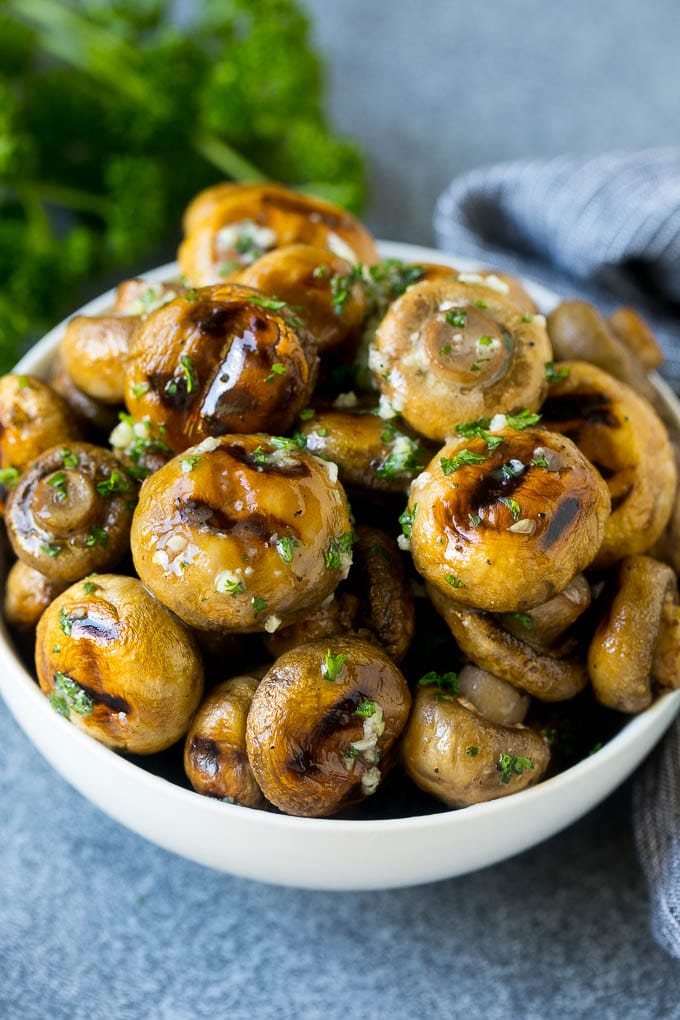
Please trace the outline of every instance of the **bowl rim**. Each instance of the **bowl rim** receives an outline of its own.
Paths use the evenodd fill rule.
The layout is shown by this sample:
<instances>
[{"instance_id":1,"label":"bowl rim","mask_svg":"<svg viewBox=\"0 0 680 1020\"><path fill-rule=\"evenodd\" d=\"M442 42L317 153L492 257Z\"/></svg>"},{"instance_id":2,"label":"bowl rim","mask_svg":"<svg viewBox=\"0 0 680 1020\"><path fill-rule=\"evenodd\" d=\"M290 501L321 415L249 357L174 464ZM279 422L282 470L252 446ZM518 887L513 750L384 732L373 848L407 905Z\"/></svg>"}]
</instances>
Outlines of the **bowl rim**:
<instances>
[{"instance_id":1,"label":"bowl rim","mask_svg":"<svg viewBox=\"0 0 680 1020\"><path fill-rule=\"evenodd\" d=\"M223 820L246 820L265 831L294 828L301 831L356 835L385 834L465 826L468 819L503 815L516 809L519 802L526 806L559 796L561 791L602 771L609 765L617 765L617 779L612 788L625 780L638 763L627 769L626 755L644 734L658 725L663 727L657 741L680 709L680 690L665 692L645 711L631 718L601 749L552 777L511 795L457 809L444 808L432 813L379 819L310 818L245 807L200 795L146 769L99 742L56 714L16 652L4 620L0 617L0 653L11 656L12 672L23 681L26 695L49 726L61 727L63 738L110 769L137 780L159 795L175 801L179 807L190 804ZM13 371L40 375L53 357L68 320L74 315L99 313L113 303L116 288L111 288L77 310L53 328L22 357ZM467 271L478 269L489 271L480 261L425 247L398 242L378 241L381 257L414 262L434 260ZM529 278L519 277L543 313L547 312L562 299L554 292ZM680 426L680 404L671 389L655 372L651 374L662 405ZM173 279L179 276L178 263L170 262L139 275L150 281ZM9 685L15 681L0 670L0 693L22 728L22 720L13 708Z\"/></svg>"}]
</instances>

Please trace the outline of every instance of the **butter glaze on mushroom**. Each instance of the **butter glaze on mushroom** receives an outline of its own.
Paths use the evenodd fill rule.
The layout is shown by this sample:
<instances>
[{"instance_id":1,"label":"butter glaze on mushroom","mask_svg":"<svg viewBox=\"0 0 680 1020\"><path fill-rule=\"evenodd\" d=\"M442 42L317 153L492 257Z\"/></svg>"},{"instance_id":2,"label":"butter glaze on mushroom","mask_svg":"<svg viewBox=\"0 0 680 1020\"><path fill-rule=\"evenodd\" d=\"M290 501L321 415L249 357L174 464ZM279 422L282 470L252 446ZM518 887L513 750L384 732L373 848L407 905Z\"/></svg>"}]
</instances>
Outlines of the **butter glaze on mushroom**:
<instances>
[{"instance_id":1,"label":"butter glaze on mushroom","mask_svg":"<svg viewBox=\"0 0 680 1020\"><path fill-rule=\"evenodd\" d=\"M253 288L287 302L305 322L316 341L320 352L343 347L352 348L359 339L361 328L367 313L367 297L361 282L361 275L349 261L324 249L302 244L297 244L271 251L233 276L234 281Z\"/></svg>"},{"instance_id":2,"label":"butter glaze on mushroom","mask_svg":"<svg viewBox=\"0 0 680 1020\"><path fill-rule=\"evenodd\" d=\"M289 815L327 816L374 793L394 762L397 741L408 717L411 700L406 680L387 654L376 646L355 638L340 638L303 645L279 657L255 691L247 723L247 747L251 768L266 798Z\"/></svg>"},{"instance_id":3,"label":"butter glaze on mushroom","mask_svg":"<svg viewBox=\"0 0 680 1020\"><path fill-rule=\"evenodd\" d=\"M131 540L135 567L146 586L184 621L195 628L271 632L295 620L330 596L351 567L353 535L348 505L334 465L327 465L299 448L293 440L256 436L233 435L210 439L176 457L145 481L133 522Z\"/></svg>"},{"instance_id":4,"label":"butter glaze on mushroom","mask_svg":"<svg viewBox=\"0 0 680 1020\"><path fill-rule=\"evenodd\" d=\"M36 645L36 665L39 683L55 711L109 747L130 753L153 754L170 746L185 735L203 692L203 667L194 638L171 613L147 593L138 579L113 575L99 575L71 586L48 607L38 626Z\"/></svg>"},{"instance_id":5,"label":"butter glaze on mushroom","mask_svg":"<svg viewBox=\"0 0 680 1020\"><path fill-rule=\"evenodd\" d=\"M67 586L67 582L56 582L29 566L21 560L17 560L8 573L5 586L4 603L4 613L7 623L21 631L28 631L35 627L44 611L50 604Z\"/></svg>"},{"instance_id":6,"label":"butter glaze on mushroom","mask_svg":"<svg viewBox=\"0 0 680 1020\"><path fill-rule=\"evenodd\" d=\"M605 479L611 497L611 515L606 523L604 539L594 563L595 567L606 568L624 556L647 552L660 537L671 516L676 492L677 476L673 453L665 427L651 405L628 386L594 366L583 362L565 362L559 366L560 377L551 384L548 397L543 407L543 425L572 439Z\"/></svg>"},{"instance_id":7,"label":"butter glaze on mushroom","mask_svg":"<svg viewBox=\"0 0 680 1020\"><path fill-rule=\"evenodd\" d=\"M201 215L195 215L197 204L187 218L190 229L179 250L178 255L181 269L193 286L204 286L219 282L225 274L241 266L248 265L270 250L297 243L302 243L326 249L350 262L374 263L378 260L373 238L353 216L334 204L274 185L265 184L258 186L248 186L226 192L215 202L204 200Z\"/></svg>"},{"instance_id":8,"label":"butter glaze on mushroom","mask_svg":"<svg viewBox=\"0 0 680 1020\"><path fill-rule=\"evenodd\" d=\"M105 571L120 562L128 550L130 526L137 493L137 486L110 451L84 442L49 449L30 465L11 494L6 511L8 534L16 555L29 565L54 581L72 582L94 571Z\"/></svg>"},{"instance_id":9,"label":"butter glaze on mushroom","mask_svg":"<svg viewBox=\"0 0 680 1020\"><path fill-rule=\"evenodd\" d=\"M431 280L412 286L392 304L377 330L368 363L385 400L416 430L431 439L442 441L453 432L456 424L488 414L507 413L519 407L537 410L547 390L543 364L551 359L551 349L543 317L525 313L508 298L509 287L496 276L484 278L472 274L474 282L461 282L470 279L470 274L460 274L456 280Z\"/></svg>"},{"instance_id":10,"label":"butter glaze on mushroom","mask_svg":"<svg viewBox=\"0 0 680 1020\"><path fill-rule=\"evenodd\" d=\"M164 425L167 443L178 453L207 436L229 433L267 431L280 434L288 430L311 395L319 366L315 343L304 324L285 303L246 287L226 284L188 292L149 315L139 328L131 348L126 379L126 402L129 413L138 421L148 418L154 426Z\"/></svg>"},{"instance_id":11,"label":"butter glaze on mushroom","mask_svg":"<svg viewBox=\"0 0 680 1020\"><path fill-rule=\"evenodd\" d=\"M516 429L505 427L494 434L495 449L481 436L462 437L447 443L412 485L408 507L402 519L410 536L410 547L417 570L452 602L496 612L519 612L548 600L593 561L602 541L609 510L609 494L601 477L571 440L539 428Z\"/></svg>"},{"instance_id":12,"label":"butter glaze on mushroom","mask_svg":"<svg viewBox=\"0 0 680 1020\"><path fill-rule=\"evenodd\" d=\"M246 674L233 677L219 684L209 692L197 711L185 740L184 757L185 772L194 789L201 794L226 800L251 808L262 807L265 802L250 767L246 746L246 723L253 696L260 682L258 677Z\"/></svg>"},{"instance_id":13,"label":"butter glaze on mushroom","mask_svg":"<svg viewBox=\"0 0 680 1020\"><path fill-rule=\"evenodd\" d=\"M93 399L110 404L121 404L124 398L125 386L125 369L131 341L141 320L138 316L107 315L91 316L79 315L69 320L60 347L60 355L64 369L76 387Z\"/></svg>"},{"instance_id":14,"label":"butter glaze on mushroom","mask_svg":"<svg viewBox=\"0 0 680 1020\"><path fill-rule=\"evenodd\" d=\"M539 782L548 767L550 752L548 742L532 729L519 725L501 725L486 718L466 699L443 694L432 685L417 688L413 710L401 746L401 758L406 772L417 786L453 807L463 807L503 797L527 788Z\"/></svg>"}]
</instances>

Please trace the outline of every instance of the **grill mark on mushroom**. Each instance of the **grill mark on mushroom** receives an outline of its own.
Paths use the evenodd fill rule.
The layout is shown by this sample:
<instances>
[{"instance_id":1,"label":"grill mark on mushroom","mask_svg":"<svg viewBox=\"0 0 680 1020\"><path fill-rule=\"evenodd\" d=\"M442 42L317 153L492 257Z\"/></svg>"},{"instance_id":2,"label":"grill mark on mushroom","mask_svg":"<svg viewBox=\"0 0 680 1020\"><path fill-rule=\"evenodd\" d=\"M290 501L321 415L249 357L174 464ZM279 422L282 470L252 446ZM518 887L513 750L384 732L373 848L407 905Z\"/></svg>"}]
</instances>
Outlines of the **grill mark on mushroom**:
<instances>
[{"instance_id":1,"label":"grill mark on mushroom","mask_svg":"<svg viewBox=\"0 0 680 1020\"><path fill-rule=\"evenodd\" d=\"M581 420L591 424L602 424L612 428L620 428L620 422L611 409L611 401L605 395L598 393L585 393L571 392L566 394L550 396L545 402L542 409L543 417L545 422L568 422L574 420Z\"/></svg>"},{"instance_id":2,"label":"grill mark on mushroom","mask_svg":"<svg viewBox=\"0 0 680 1020\"><path fill-rule=\"evenodd\" d=\"M546 550L560 540L564 531L570 526L579 512L580 504L580 500L575 496L569 496L561 502L560 502L551 518L547 528L540 537L540 541Z\"/></svg>"},{"instance_id":3,"label":"grill mark on mushroom","mask_svg":"<svg viewBox=\"0 0 680 1020\"><path fill-rule=\"evenodd\" d=\"M313 761L311 748L300 748L292 753L287 762L287 766L289 770L302 775L308 775L316 773L320 771L318 766Z\"/></svg>"},{"instance_id":4,"label":"grill mark on mushroom","mask_svg":"<svg viewBox=\"0 0 680 1020\"><path fill-rule=\"evenodd\" d=\"M128 715L133 711L128 701L121 697L110 694L105 691L99 691L77 680L79 685L95 705L101 704L109 708L113 712Z\"/></svg>"},{"instance_id":5,"label":"grill mark on mushroom","mask_svg":"<svg viewBox=\"0 0 680 1020\"><path fill-rule=\"evenodd\" d=\"M501 496L510 497L522 486L526 469L520 474L505 477L498 471L492 471L478 479L470 495L470 505L478 509L495 504Z\"/></svg>"},{"instance_id":6,"label":"grill mark on mushroom","mask_svg":"<svg viewBox=\"0 0 680 1020\"><path fill-rule=\"evenodd\" d=\"M342 215L323 208L316 208L311 212L308 201L298 200L294 197L282 194L276 195L270 195L264 194L261 199L262 207L301 216L313 222L321 223L332 229L336 229L350 226L349 220ZM266 222L266 217L257 216L258 222Z\"/></svg>"},{"instance_id":7,"label":"grill mark on mushroom","mask_svg":"<svg viewBox=\"0 0 680 1020\"><path fill-rule=\"evenodd\" d=\"M311 734L311 740L313 744L330 736L338 730L347 727L352 721L353 713L362 701L369 700L368 696L359 691L354 691L326 711L317 724Z\"/></svg>"},{"instance_id":8,"label":"grill mark on mushroom","mask_svg":"<svg viewBox=\"0 0 680 1020\"><path fill-rule=\"evenodd\" d=\"M196 768L203 772L207 773L213 778L217 776L219 768L219 761L221 753L220 745L216 741L209 738L198 735L191 740L189 754L192 762Z\"/></svg>"},{"instance_id":9,"label":"grill mark on mushroom","mask_svg":"<svg viewBox=\"0 0 680 1020\"><path fill-rule=\"evenodd\" d=\"M212 338L218 338L225 335L232 320L236 317L240 310L237 306L214 306L208 302L201 302L192 311L190 318L195 324L201 333Z\"/></svg>"},{"instance_id":10,"label":"grill mark on mushroom","mask_svg":"<svg viewBox=\"0 0 680 1020\"><path fill-rule=\"evenodd\" d=\"M191 404L195 398L195 389L191 394L188 390L186 378L182 376L178 376L165 372L149 373L147 377L152 388L159 398L162 404L173 409L180 409L185 408ZM174 384L172 390L168 389L170 383Z\"/></svg>"},{"instance_id":11,"label":"grill mark on mushroom","mask_svg":"<svg viewBox=\"0 0 680 1020\"><path fill-rule=\"evenodd\" d=\"M179 512L183 521L203 531L210 531L222 534L238 533L238 538L245 541L249 539L260 544L269 542L273 534L291 534L291 525L274 515L254 512L246 518L237 518L229 516L222 509L202 500L197 499L188 501L181 506Z\"/></svg>"},{"instance_id":12,"label":"grill mark on mushroom","mask_svg":"<svg viewBox=\"0 0 680 1020\"><path fill-rule=\"evenodd\" d=\"M294 477L299 478L311 476L310 468L302 460L294 459L290 454L286 455L284 463L281 455L285 451L266 450L266 457L261 462L256 459L253 451L249 451L239 444L235 443L226 445L221 448L235 460L249 467L268 474L276 474L286 477Z\"/></svg>"}]
</instances>

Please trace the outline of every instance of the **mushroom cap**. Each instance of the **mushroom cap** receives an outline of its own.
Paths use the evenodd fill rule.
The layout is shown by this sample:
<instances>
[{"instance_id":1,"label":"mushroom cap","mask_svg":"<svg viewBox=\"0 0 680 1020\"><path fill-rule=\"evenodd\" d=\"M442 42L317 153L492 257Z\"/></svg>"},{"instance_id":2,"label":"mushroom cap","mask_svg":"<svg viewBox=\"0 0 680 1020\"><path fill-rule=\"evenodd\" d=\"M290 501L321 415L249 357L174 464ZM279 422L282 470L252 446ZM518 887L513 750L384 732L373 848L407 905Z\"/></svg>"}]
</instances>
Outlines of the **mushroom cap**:
<instances>
[{"instance_id":1,"label":"mushroom cap","mask_svg":"<svg viewBox=\"0 0 680 1020\"><path fill-rule=\"evenodd\" d=\"M15 468L20 472L43 452L59 442L65 443L79 439L81 433L74 416L66 401L46 383L36 377L28 375L8 374L0 378L0 468Z\"/></svg>"},{"instance_id":2,"label":"mushroom cap","mask_svg":"<svg viewBox=\"0 0 680 1020\"><path fill-rule=\"evenodd\" d=\"M249 288L229 283L188 292L151 313L141 325L131 347L126 377L126 402L129 413L138 421L148 417L153 425L165 427L164 438L177 453L208 436L234 432L286 432L310 397L315 383L318 366L315 344L308 330L285 304Z\"/></svg>"},{"instance_id":3,"label":"mushroom cap","mask_svg":"<svg viewBox=\"0 0 680 1020\"><path fill-rule=\"evenodd\" d=\"M520 725L508 726L500 725L486 718L466 699L442 697L434 687L418 687L412 713L401 744L401 758L406 772L417 786L453 807L462 807L495 799L515 793L539 782L547 768L550 755L549 743L533 730Z\"/></svg>"},{"instance_id":4,"label":"mushroom cap","mask_svg":"<svg viewBox=\"0 0 680 1020\"><path fill-rule=\"evenodd\" d=\"M199 629L222 629L234 631L271 631L292 621L330 596L351 565L352 526L347 501L335 469L300 449L293 440L254 436L233 435L208 440L178 456L145 481L133 522L131 540L135 567L146 586L185 622Z\"/></svg>"},{"instance_id":5,"label":"mushroom cap","mask_svg":"<svg viewBox=\"0 0 680 1020\"><path fill-rule=\"evenodd\" d=\"M60 347L60 354L64 369L76 387L95 400L111 404L120 404L124 401L125 385L125 368L131 342L141 320L138 316L108 315L95 316L78 315L69 320Z\"/></svg>"},{"instance_id":6,"label":"mushroom cap","mask_svg":"<svg viewBox=\"0 0 680 1020\"><path fill-rule=\"evenodd\" d=\"M182 224L185 234L191 233L207 215L211 214L226 198L230 198L237 195L242 196L250 192L258 193L262 184L247 184L230 181L223 181L205 188L196 194L186 207L182 220ZM273 182L269 182L269 187L274 188L279 187Z\"/></svg>"},{"instance_id":7,"label":"mushroom cap","mask_svg":"<svg viewBox=\"0 0 680 1020\"><path fill-rule=\"evenodd\" d=\"M386 653L374 645L353 637L313 642L288 652L279 658L264 677L254 695L247 723L247 747L251 768L266 798L289 815L320 816L332 814L374 792L394 760L395 745L407 719L412 700L404 677ZM326 668L329 654L333 668L330 673Z\"/></svg>"},{"instance_id":8,"label":"mushroom cap","mask_svg":"<svg viewBox=\"0 0 680 1020\"><path fill-rule=\"evenodd\" d=\"M239 675L223 681L209 692L199 707L186 737L184 751L184 769L193 789L204 795L226 799L248 807L261 807L265 802L251 770L246 751L246 721L254 693L260 681L252 675Z\"/></svg>"},{"instance_id":9,"label":"mushroom cap","mask_svg":"<svg viewBox=\"0 0 680 1020\"><path fill-rule=\"evenodd\" d=\"M560 367L568 373L552 384L543 411L543 425L569 437L605 478L610 493L612 512L606 523L604 539L594 563L597 568L609 567L623 556L646 552L661 535L671 515L675 498L677 475L672 448L665 427L651 405L628 386L594 366L583 362L566 362Z\"/></svg>"},{"instance_id":10,"label":"mushroom cap","mask_svg":"<svg viewBox=\"0 0 680 1020\"><path fill-rule=\"evenodd\" d=\"M357 540L354 556L354 563L348 582L349 588L358 594L360 601L357 620L358 627L374 635L379 644L396 663L400 662L407 653L415 632L415 605L412 587L405 575L401 553L394 540L378 528L360 525L356 528Z\"/></svg>"},{"instance_id":11,"label":"mushroom cap","mask_svg":"<svg viewBox=\"0 0 680 1020\"><path fill-rule=\"evenodd\" d=\"M9 538L16 555L29 565L54 581L71 583L94 571L105 571L120 562L128 550L130 526L137 493L137 486L110 451L92 444L76 442L67 446L56 446L44 452L26 470L13 490L7 505L6 520Z\"/></svg>"},{"instance_id":12,"label":"mushroom cap","mask_svg":"<svg viewBox=\"0 0 680 1020\"><path fill-rule=\"evenodd\" d=\"M29 630L36 626L42 614L49 605L66 587L66 583L53 581L21 560L17 560L7 575L4 598L4 615L8 624L20 630Z\"/></svg>"},{"instance_id":13,"label":"mushroom cap","mask_svg":"<svg viewBox=\"0 0 680 1020\"><path fill-rule=\"evenodd\" d=\"M594 693L598 701L608 707L631 714L642 711L650 705L652 700L651 674L664 608L669 595L677 605L677 585L674 573L670 567L646 556L635 555L624 558L619 565L616 576L613 601L597 628L591 642L588 653L588 669Z\"/></svg>"},{"instance_id":14,"label":"mushroom cap","mask_svg":"<svg viewBox=\"0 0 680 1020\"><path fill-rule=\"evenodd\" d=\"M116 315L125 316L145 317L158 308L186 292L188 288L179 280L162 281L139 278L132 278L121 282L117 287L113 311Z\"/></svg>"},{"instance_id":15,"label":"mushroom cap","mask_svg":"<svg viewBox=\"0 0 680 1020\"><path fill-rule=\"evenodd\" d=\"M106 435L114 428L118 420L118 407L96 400L77 387L71 378L64 369L61 359L58 354L51 366L49 384L64 400L73 414L84 426Z\"/></svg>"},{"instance_id":16,"label":"mushroom cap","mask_svg":"<svg viewBox=\"0 0 680 1020\"><path fill-rule=\"evenodd\" d=\"M654 335L646 322L635 309L628 307L622 307L608 317L607 323L616 336L639 361L648 372L660 367L664 361L664 353Z\"/></svg>"},{"instance_id":17,"label":"mushroom cap","mask_svg":"<svg viewBox=\"0 0 680 1020\"><path fill-rule=\"evenodd\" d=\"M313 335L320 352L340 347L358 341L361 327L367 312L367 300L363 286L354 272L353 264L325 249L303 244L296 244L272 250L238 272L233 278L237 282L278 298L295 307Z\"/></svg>"},{"instance_id":18,"label":"mushroom cap","mask_svg":"<svg viewBox=\"0 0 680 1020\"><path fill-rule=\"evenodd\" d=\"M417 570L453 602L496 612L519 612L544 602L567 586L573 577L591 563L601 545L609 509L608 489L597 471L569 439L543 429L527 428L520 431L506 427L493 435L502 441L492 451L481 437L461 437L448 442L411 486L408 511L412 519L411 550Z\"/></svg>"},{"instance_id":19,"label":"mushroom cap","mask_svg":"<svg viewBox=\"0 0 680 1020\"><path fill-rule=\"evenodd\" d=\"M584 574L578 574L563 590L546 602L534 607L527 614L504 614L501 619L502 626L511 633L522 640L541 649L563 647L565 634L590 606L592 601L592 591Z\"/></svg>"},{"instance_id":20,"label":"mushroom cap","mask_svg":"<svg viewBox=\"0 0 680 1020\"><path fill-rule=\"evenodd\" d=\"M219 282L225 272L253 261L270 249L301 243L326 249L352 262L374 263L378 259L372 236L353 216L334 204L268 183L225 192L216 203L204 200L200 215L189 215L190 231L180 246L178 254L181 269L193 286L204 286Z\"/></svg>"},{"instance_id":21,"label":"mushroom cap","mask_svg":"<svg viewBox=\"0 0 680 1020\"><path fill-rule=\"evenodd\" d=\"M114 749L141 754L153 754L170 746L184 735L203 694L203 666L194 638L169 611L148 594L138 579L107 574L73 584L49 606L39 621L36 644L36 666L39 683L55 709L96 739Z\"/></svg>"},{"instance_id":22,"label":"mushroom cap","mask_svg":"<svg viewBox=\"0 0 680 1020\"><path fill-rule=\"evenodd\" d=\"M313 418L300 423L299 432L307 437L307 450L338 465L340 480L349 487L380 492L407 492L411 482L428 461L430 453L421 440L413 435L410 429L401 427L395 422L382 420L377 414L334 411L316 411Z\"/></svg>"},{"instance_id":23,"label":"mushroom cap","mask_svg":"<svg viewBox=\"0 0 680 1020\"><path fill-rule=\"evenodd\" d=\"M531 701L530 696L494 674L471 663L467 663L458 675L458 688L462 697L471 703L476 710L487 719L500 725L509 726L524 723Z\"/></svg>"},{"instance_id":24,"label":"mushroom cap","mask_svg":"<svg viewBox=\"0 0 680 1020\"><path fill-rule=\"evenodd\" d=\"M587 686L588 676L585 662L579 654L565 655L545 649L540 650L505 630L494 617L474 609L457 605L430 585L427 590L435 608L448 625L460 649L473 663L542 701L551 702L568 700L582 691Z\"/></svg>"},{"instance_id":25,"label":"mushroom cap","mask_svg":"<svg viewBox=\"0 0 680 1020\"><path fill-rule=\"evenodd\" d=\"M461 273L457 279L436 279L412 285L390 307L376 331L368 363L384 396L409 424L428 438L442 441L455 430L456 424L490 414L510 412L519 407L537 410L547 390L543 363L551 359L551 349L543 317L528 315L507 297L507 285L494 276L503 293L483 283L460 283L470 275Z\"/></svg>"}]
</instances>

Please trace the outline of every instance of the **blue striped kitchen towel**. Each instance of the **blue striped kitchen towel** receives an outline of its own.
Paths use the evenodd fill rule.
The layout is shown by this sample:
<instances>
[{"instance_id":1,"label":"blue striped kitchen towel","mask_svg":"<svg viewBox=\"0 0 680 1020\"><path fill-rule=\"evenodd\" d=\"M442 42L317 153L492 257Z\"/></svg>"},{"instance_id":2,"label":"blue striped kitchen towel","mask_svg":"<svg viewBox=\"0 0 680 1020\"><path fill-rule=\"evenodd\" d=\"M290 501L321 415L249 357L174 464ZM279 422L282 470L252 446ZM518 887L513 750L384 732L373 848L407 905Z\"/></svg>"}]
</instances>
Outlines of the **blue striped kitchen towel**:
<instances>
[{"instance_id":1,"label":"blue striped kitchen towel","mask_svg":"<svg viewBox=\"0 0 680 1020\"><path fill-rule=\"evenodd\" d=\"M634 305L646 317L664 348L666 360L662 373L680 393L680 148L670 148L500 164L472 171L454 179L437 201L434 217L435 233L439 247L510 272L528 275L566 297L590 299L606 314L622 303ZM648 880L652 906L652 930L657 941L671 954L680 958L680 719L639 773L634 786L634 827L640 859Z\"/></svg>"}]
</instances>

